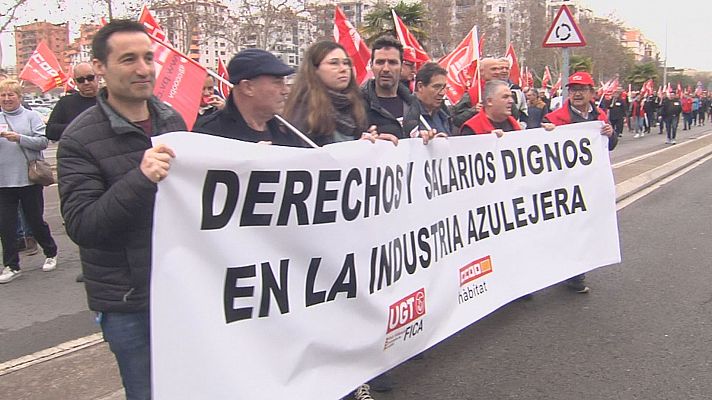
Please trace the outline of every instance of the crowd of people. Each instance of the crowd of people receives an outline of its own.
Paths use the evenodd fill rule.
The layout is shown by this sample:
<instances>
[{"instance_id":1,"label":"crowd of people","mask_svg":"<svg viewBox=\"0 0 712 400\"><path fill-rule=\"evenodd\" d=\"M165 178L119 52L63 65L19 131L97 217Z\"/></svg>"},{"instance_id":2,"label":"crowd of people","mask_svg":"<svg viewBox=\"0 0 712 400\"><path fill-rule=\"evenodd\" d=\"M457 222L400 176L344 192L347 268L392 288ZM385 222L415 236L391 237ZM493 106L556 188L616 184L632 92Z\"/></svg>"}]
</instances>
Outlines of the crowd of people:
<instances>
[{"instance_id":1,"label":"crowd of people","mask_svg":"<svg viewBox=\"0 0 712 400\"><path fill-rule=\"evenodd\" d=\"M0 143L0 162L5 169L0 179L0 233L2 237L4 270L0 276L0 283L7 283L21 275L17 245L18 207L46 256L42 270L51 271L57 266L57 247L42 216L43 207L42 186L28 182L26 159L39 158L49 139L58 140L57 171L62 214L68 236L79 246L84 281L90 309L97 313L103 334L116 358L128 400L151 398L150 364L149 281L151 263L153 208L158 183L169 175L175 153L165 145L153 146L150 137L187 128L180 114L152 95L155 82L151 40L140 23L115 19L97 32L92 43L93 62L76 65L73 73L79 91L60 100L45 126L37 114L21 106L20 83L7 79L0 82L3 126ZM619 91L608 98L597 99L591 74L578 71L568 79L568 96L556 107L535 88L522 88L509 82L509 65L506 59L490 57L481 60L481 93L470 91L455 105L446 105L447 71L434 62L417 67L404 58L404 47L393 36L377 38L371 48L372 79L358 86L347 51L336 42L320 41L309 47L290 88L286 78L296 72L272 54L261 49L246 49L233 56L227 67L232 90L225 100L215 94L213 77L206 77L194 132L268 145L307 147L354 140L387 141L396 145L401 139L420 138L426 146L430 141L455 135L494 134L537 128L555 131L556 126L589 121L601 121L601 133L609 138L609 150L615 149L626 121L638 136L650 132L658 120L667 129L669 142L673 143L680 114L685 115L685 130L692 124L703 124L711 103L708 98L687 99L634 96L631 105ZM370 390L391 390L392 384L387 373L356 389L353 396L361 400L371 399ZM584 274L569 279L565 284L577 293L588 293ZM277 115L286 119L293 127L283 125ZM306 135L307 141L294 133L293 128Z\"/></svg>"}]
</instances>

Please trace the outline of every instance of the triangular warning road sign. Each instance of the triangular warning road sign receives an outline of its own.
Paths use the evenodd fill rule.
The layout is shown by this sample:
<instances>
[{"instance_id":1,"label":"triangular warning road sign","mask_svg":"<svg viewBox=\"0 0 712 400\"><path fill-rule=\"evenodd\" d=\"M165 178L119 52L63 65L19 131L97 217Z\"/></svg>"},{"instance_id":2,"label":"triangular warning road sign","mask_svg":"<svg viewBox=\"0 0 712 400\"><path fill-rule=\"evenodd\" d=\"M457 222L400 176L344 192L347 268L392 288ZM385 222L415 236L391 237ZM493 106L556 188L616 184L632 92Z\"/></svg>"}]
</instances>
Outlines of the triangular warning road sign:
<instances>
[{"instance_id":1,"label":"triangular warning road sign","mask_svg":"<svg viewBox=\"0 0 712 400\"><path fill-rule=\"evenodd\" d=\"M586 44L585 40L570 11L566 5L562 5L546 35L543 43L543 47L578 47L585 46Z\"/></svg>"}]
</instances>

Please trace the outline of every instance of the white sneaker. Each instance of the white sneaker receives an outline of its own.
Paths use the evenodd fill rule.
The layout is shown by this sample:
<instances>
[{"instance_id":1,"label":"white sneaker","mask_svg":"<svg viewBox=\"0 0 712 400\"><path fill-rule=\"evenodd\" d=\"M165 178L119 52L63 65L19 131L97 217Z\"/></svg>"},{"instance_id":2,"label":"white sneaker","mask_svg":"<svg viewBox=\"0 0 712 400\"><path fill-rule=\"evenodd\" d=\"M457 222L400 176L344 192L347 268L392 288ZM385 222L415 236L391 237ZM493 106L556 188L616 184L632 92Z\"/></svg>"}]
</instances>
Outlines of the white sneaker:
<instances>
[{"instance_id":1,"label":"white sneaker","mask_svg":"<svg viewBox=\"0 0 712 400\"><path fill-rule=\"evenodd\" d=\"M57 259L56 255L55 257L47 257L42 267L42 270L46 272L56 269L57 265Z\"/></svg>"},{"instance_id":2,"label":"white sneaker","mask_svg":"<svg viewBox=\"0 0 712 400\"><path fill-rule=\"evenodd\" d=\"M22 274L22 270L14 270L9 267L5 267L0 274L0 284L7 283L13 280L18 277Z\"/></svg>"},{"instance_id":3,"label":"white sneaker","mask_svg":"<svg viewBox=\"0 0 712 400\"><path fill-rule=\"evenodd\" d=\"M354 393L354 396L355 400L374 400L372 396L370 394L370 386L367 384L363 384L357 388Z\"/></svg>"},{"instance_id":4,"label":"white sneaker","mask_svg":"<svg viewBox=\"0 0 712 400\"><path fill-rule=\"evenodd\" d=\"M639 138L641 135L637 133L634 135L634 138Z\"/></svg>"}]
</instances>

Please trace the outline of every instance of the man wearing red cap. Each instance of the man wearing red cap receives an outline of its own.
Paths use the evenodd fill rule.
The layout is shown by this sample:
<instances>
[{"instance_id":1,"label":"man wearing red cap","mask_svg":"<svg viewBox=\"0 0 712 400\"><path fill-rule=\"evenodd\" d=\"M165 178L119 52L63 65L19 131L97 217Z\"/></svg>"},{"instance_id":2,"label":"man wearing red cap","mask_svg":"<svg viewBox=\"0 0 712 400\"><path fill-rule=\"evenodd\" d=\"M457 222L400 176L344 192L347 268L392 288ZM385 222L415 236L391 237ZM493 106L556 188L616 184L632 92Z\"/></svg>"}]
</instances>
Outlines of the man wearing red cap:
<instances>
[{"instance_id":1,"label":"man wearing red cap","mask_svg":"<svg viewBox=\"0 0 712 400\"><path fill-rule=\"evenodd\" d=\"M618 142L618 136L613 134L613 128L608 122L604 111L596 106L593 101L594 93L594 83L591 75L585 72L577 72L570 76L567 86L568 90L568 99L564 102L563 106L555 111L549 113L544 117L544 121L553 123L557 126L590 121L602 121L601 133L609 138L609 150L613 150ZM574 291L578 293L587 293L590 289L584 284L585 274L581 274L571 278L566 281L566 285Z\"/></svg>"},{"instance_id":2,"label":"man wearing red cap","mask_svg":"<svg viewBox=\"0 0 712 400\"><path fill-rule=\"evenodd\" d=\"M401 72L401 83L409 89L413 94L415 87L415 77L417 70L415 51L412 47L404 47L403 52L403 58Z\"/></svg>"}]
</instances>

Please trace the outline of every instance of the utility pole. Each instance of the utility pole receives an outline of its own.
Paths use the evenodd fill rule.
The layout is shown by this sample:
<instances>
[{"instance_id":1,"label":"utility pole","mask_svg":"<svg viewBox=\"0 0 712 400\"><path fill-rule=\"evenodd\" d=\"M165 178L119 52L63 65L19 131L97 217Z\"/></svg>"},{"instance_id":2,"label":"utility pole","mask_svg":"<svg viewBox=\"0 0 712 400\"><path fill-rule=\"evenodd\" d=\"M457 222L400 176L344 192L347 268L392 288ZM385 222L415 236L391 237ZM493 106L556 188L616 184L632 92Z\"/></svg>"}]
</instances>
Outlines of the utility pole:
<instances>
[{"instance_id":1,"label":"utility pole","mask_svg":"<svg viewBox=\"0 0 712 400\"><path fill-rule=\"evenodd\" d=\"M504 55L508 51L508 47L511 42L511 0L505 0L505 24L506 28L505 33L505 44Z\"/></svg>"},{"instance_id":2,"label":"utility pole","mask_svg":"<svg viewBox=\"0 0 712 400\"><path fill-rule=\"evenodd\" d=\"M667 61L668 39L668 28L667 21L666 19L665 32L665 40L664 61L663 82L663 90L665 91L667 87Z\"/></svg>"}]
</instances>

